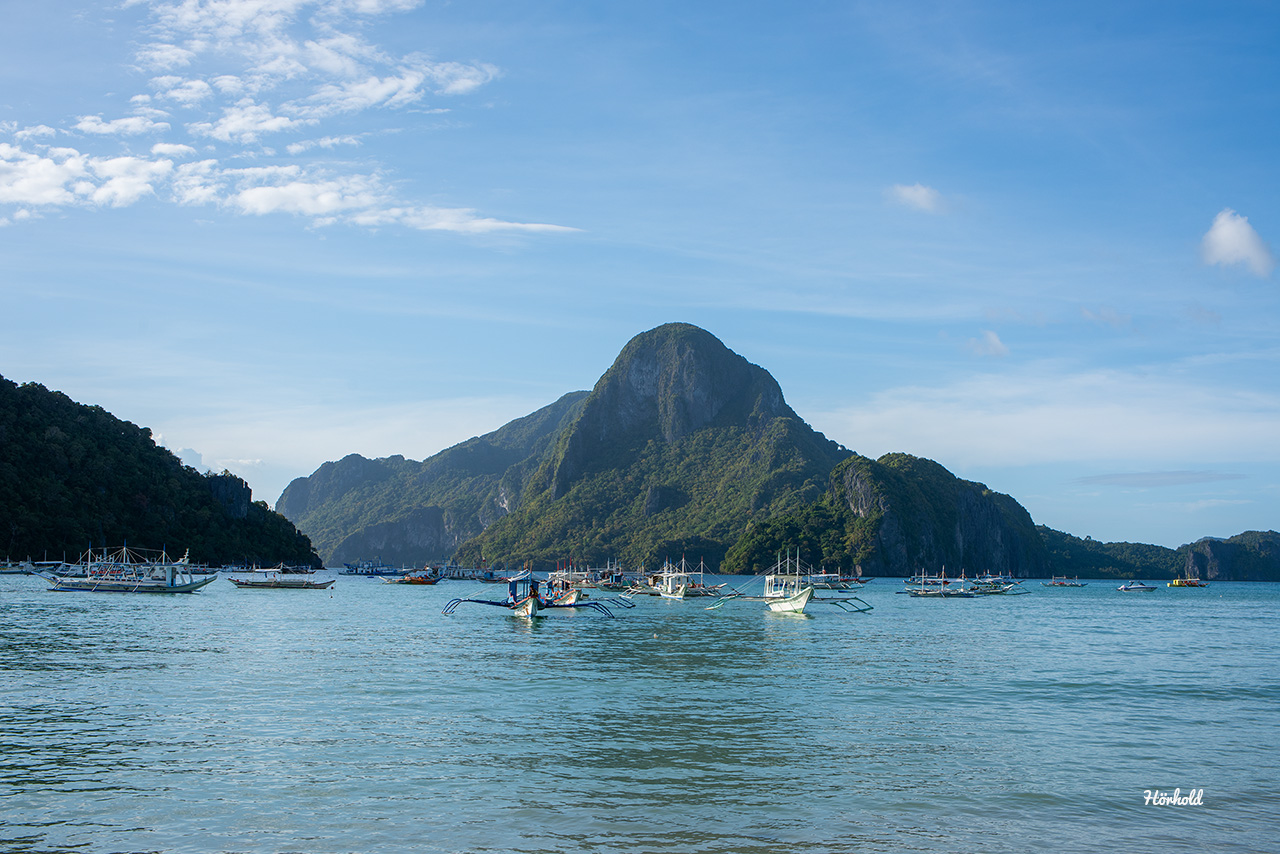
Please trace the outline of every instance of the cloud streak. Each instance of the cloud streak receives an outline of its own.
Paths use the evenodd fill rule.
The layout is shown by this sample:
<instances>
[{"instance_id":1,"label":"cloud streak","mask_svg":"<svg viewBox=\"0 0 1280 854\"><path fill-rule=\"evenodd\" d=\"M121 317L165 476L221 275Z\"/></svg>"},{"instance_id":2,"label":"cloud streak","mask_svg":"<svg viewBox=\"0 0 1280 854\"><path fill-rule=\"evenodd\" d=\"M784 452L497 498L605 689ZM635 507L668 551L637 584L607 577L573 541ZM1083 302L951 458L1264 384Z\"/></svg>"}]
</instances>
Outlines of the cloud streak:
<instances>
[{"instance_id":1,"label":"cloud streak","mask_svg":"<svg viewBox=\"0 0 1280 854\"><path fill-rule=\"evenodd\" d=\"M1157 488L1182 486L1241 479L1246 476L1240 474L1209 471L1153 471L1149 472L1115 473L1082 477L1075 480L1078 484L1113 486L1127 488Z\"/></svg>"},{"instance_id":2,"label":"cloud streak","mask_svg":"<svg viewBox=\"0 0 1280 854\"><path fill-rule=\"evenodd\" d=\"M944 204L941 194L934 188L917 183L913 185L893 185L886 192L887 197L896 204L915 210L933 214L939 214L944 212Z\"/></svg>"}]
</instances>

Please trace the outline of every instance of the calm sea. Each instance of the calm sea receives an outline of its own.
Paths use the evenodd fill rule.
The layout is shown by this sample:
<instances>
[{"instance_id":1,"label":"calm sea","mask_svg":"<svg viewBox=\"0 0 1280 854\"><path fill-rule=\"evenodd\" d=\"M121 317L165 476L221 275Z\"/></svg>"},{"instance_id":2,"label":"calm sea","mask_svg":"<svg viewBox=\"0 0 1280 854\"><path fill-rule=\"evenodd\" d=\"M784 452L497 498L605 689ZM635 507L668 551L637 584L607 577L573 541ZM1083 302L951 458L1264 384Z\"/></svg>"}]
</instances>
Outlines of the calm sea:
<instances>
[{"instance_id":1,"label":"calm sea","mask_svg":"<svg viewBox=\"0 0 1280 854\"><path fill-rule=\"evenodd\" d=\"M1078 589L1049 589L1027 581L1031 595L940 602L895 595L902 582L879 578L860 592L875 609L864 616L812 604L808 616L773 614L752 603L642 599L612 620L591 612L558 613L531 623L494 608L463 605L453 617L440 613L448 599L477 592L499 597L505 590L454 582L415 588L344 576L327 591L239 590L222 578L197 594L164 597L50 592L38 577L2 576L0 580L0 850L7 852L755 852L1254 852L1280 849L1280 585L1231 583L1130 595L1103 581ZM1204 791L1199 805L1147 805L1146 792Z\"/></svg>"}]
</instances>

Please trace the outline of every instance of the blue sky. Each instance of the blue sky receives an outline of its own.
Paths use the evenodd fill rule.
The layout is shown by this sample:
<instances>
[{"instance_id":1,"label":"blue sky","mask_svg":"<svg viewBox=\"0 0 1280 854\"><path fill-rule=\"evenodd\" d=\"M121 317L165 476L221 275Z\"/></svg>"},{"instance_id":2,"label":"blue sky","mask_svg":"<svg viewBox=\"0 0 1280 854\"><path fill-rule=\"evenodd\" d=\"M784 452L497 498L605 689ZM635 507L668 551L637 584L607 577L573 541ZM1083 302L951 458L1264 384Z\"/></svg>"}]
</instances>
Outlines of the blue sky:
<instances>
[{"instance_id":1,"label":"blue sky","mask_svg":"<svg viewBox=\"0 0 1280 854\"><path fill-rule=\"evenodd\" d=\"M215 0L34 3L0 0L0 375L46 385L144 426L198 467L236 471L270 504L290 480L349 453L422 458L593 383L633 335L672 320L698 324L777 377L791 406L817 429L859 453L913 452L1015 497L1042 523L1081 536L1169 545L1280 525L1280 310L1274 244L1280 237L1280 11L1273 3L640 3Z\"/></svg>"}]
</instances>

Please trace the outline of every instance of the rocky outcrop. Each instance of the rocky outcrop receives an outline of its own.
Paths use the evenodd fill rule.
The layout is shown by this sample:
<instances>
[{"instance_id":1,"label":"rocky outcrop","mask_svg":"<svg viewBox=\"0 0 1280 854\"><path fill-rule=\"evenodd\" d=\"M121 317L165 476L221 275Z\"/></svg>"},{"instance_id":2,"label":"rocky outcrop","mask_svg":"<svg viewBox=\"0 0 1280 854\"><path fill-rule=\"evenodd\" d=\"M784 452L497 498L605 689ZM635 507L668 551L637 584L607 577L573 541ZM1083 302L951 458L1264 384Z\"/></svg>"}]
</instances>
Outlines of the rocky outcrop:
<instances>
[{"instance_id":1,"label":"rocky outcrop","mask_svg":"<svg viewBox=\"0 0 1280 854\"><path fill-rule=\"evenodd\" d=\"M341 501L350 491L372 487L386 482L394 476L398 467L405 463L405 458L399 455L381 459L369 459L357 454L350 454L335 462L325 462L310 476L295 479L284 490L276 503L276 511L296 522L318 508Z\"/></svg>"},{"instance_id":2,"label":"rocky outcrop","mask_svg":"<svg viewBox=\"0 0 1280 854\"><path fill-rule=\"evenodd\" d=\"M1280 533L1251 531L1223 540L1206 538L1184 547L1179 551L1185 551L1185 576L1204 580L1259 581L1280 581Z\"/></svg>"},{"instance_id":3,"label":"rocky outcrop","mask_svg":"<svg viewBox=\"0 0 1280 854\"><path fill-rule=\"evenodd\" d=\"M633 453L652 440L669 446L700 430L716 424L746 424L779 417L799 418L785 403L780 387L768 372L729 350L715 336L691 324L671 323L634 337L625 347L610 368L596 384L580 415L568 432L551 476L556 499L566 493L577 478L615 463L620 454Z\"/></svg>"},{"instance_id":4,"label":"rocky outcrop","mask_svg":"<svg viewBox=\"0 0 1280 854\"><path fill-rule=\"evenodd\" d=\"M834 499L842 501L861 524L854 524L855 562L865 575L905 576L921 572L975 575L990 572L1018 577L1046 576L1049 565L1048 554L1028 512L1011 497L989 490L985 485L959 479L934 461L903 454L889 454L875 461L856 455L833 472Z\"/></svg>"},{"instance_id":5,"label":"rocky outcrop","mask_svg":"<svg viewBox=\"0 0 1280 854\"><path fill-rule=\"evenodd\" d=\"M326 462L311 475L293 480L277 500L276 509L307 532L326 563L335 564L380 556L384 560L409 564L439 560L452 555L458 544L475 536L518 506L527 482L566 423L577 413L587 392L574 392L493 432L467 440L422 461L407 460L400 455L370 460L354 453L336 462Z\"/></svg>"},{"instance_id":6,"label":"rocky outcrop","mask_svg":"<svg viewBox=\"0 0 1280 854\"><path fill-rule=\"evenodd\" d=\"M627 344L566 427L528 485L518 508L463 546L459 558L464 562L484 557L548 565L565 556L589 562L620 560L629 565L660 563L675 544L696 543L696 553L682 552L689 560L721 558L751 523L821 496L832 467L850 453L808 426L785 402L778 384L766 371L733 352L711 334L690 324L673 323L639 334Z\"/></svg>"},{"instance_id":7,"label":"rocky outcrop","mask_svg":"<svg viewBox=\"0 0 1280 854\"><path fill-rule=\"evenodd\" d=\"M214 497L225 510L230 518L242 520L248 516L252 499L251 490L246 481L239 477L225 471L219 475L206 474L206 483Z\"/></svg>"},{"instance_id":8,"label":"rocky outcrop","mask_svg":"<svg viewBox=\"0 0 1280 854\"><path fill-rule=\"evenodd\" d=\"M329 558L331 564L354 562L375 556L392 565L410 566L424 562L423 555L439 556L452 554L459 544L457 530L451 531L444 511L436 506L416 509L395 520L369 525L350 535L335 548Z\"/></svg>"}]
</instances>

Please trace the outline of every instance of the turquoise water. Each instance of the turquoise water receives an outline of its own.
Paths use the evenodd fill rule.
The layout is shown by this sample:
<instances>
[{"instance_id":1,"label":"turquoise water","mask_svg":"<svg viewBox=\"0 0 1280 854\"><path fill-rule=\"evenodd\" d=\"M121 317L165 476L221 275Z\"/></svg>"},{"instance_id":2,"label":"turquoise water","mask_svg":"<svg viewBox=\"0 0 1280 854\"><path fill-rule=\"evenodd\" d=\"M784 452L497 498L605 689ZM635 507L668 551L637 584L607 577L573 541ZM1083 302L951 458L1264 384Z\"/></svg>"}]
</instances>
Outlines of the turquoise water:
<instances>
[{"instance_id":1,"label":"turquoise water","mask_svg":"<svg viewBox=\"0 0 1280 854\"><path fill-rule=\"evenodd\" d=\"M1280 829L1280 585L1240 584L1129 595L1104 582L1062 591L1027 582L1032 595L939 601L896 595L902 583L879 578L860 592L875 610L862 616L811 604L811 617L768 613L759 603L733 602L707 612L705 600L645 599L613 620L588 612L557 613L531 623L494 608L463 605L453 617L440 614L447 599L476 592L499 597L503 589L454 582L418 588L343 577L326 591L238 590L223 578L196 594L171 596L50 593L38 578L0 575L0 850L16 852L585 852L1275 852ZM1204 790L1199 806L1146 806L1145 791Z\"/></svg>"}]
</instances>

